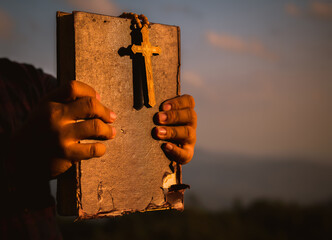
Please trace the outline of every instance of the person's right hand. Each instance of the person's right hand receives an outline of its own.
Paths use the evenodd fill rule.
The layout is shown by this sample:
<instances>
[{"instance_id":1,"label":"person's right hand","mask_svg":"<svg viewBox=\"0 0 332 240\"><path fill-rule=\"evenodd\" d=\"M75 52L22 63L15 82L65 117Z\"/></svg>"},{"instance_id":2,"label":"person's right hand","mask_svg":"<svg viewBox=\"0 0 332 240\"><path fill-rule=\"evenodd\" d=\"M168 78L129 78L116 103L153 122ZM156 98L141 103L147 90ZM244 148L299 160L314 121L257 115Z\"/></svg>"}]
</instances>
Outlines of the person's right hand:
<instances>
[{"instance_id":1,"label":"person's right hand","mask_svg":"<svg viewBox=\"0 0 332 240\"><path fill-rule=\"evenodd\" d=\"M32 114L27 122L14 138L11 145L11 154L15 155L19 159L19 164L24 167L27 174L48 175L49 178L53 178L66 171L71 167L73 162L85 159L102 156L105 152L105 145L100 142L80 144L80 140L89 139L105 140L114 138L116 133L115 128L110 125L114 121L116 117L115 113L101 104L99 96L93 88L79 81L72 81L53 92L46 100L41 103L38 109Z\"/></svg>"}]
</instances>

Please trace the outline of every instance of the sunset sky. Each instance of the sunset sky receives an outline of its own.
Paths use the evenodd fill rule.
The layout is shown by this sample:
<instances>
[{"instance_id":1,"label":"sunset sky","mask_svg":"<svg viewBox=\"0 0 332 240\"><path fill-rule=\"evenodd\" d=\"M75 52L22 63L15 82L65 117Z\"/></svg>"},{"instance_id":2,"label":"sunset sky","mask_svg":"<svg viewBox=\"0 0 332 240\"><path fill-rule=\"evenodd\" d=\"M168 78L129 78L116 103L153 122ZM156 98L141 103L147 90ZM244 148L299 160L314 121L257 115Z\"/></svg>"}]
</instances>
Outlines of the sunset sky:
<instances>
[{"instance_id":1,"label":"sunset sky","mask_svg":"<svg viewBox=\"0 0 332 240\"><path fill-rule=\"evenodd\" d=\"M326 161L332 157L331 139L332 44L332 1L233 1L212 0L208 1L158 1L146 0L142 1L74 0L34 0L29 2L14 0L3 0L0 4L0 49L1 55L17 61L31 63L52 74L56 74L55 37L55 11L84 10L118 16L123 11L142 13L149 17L150 21L180 26L182 31L182 72L183 92L191 94L195 97L199 116L198 147L214 151L238 153L249 155L262 155L299 156Z\"/></svg>"},{"instance_id":2,"label":"sunset sky","mask_svg":"<svg viewBox=\"0 0 332 240\"><path fill-rule=\"evenodd\" d=\"M253 157L295 157L331 165L332 163L332 1L323 0L315 1L268 0L264 1L254 0L209 0L205 1L191 0L145 0L139 1L121 0L33 0L29 1L11 0L0 0L0 55L21 62L31 63L51 74L56 74L55 15L57 10L66 11L81 10L117 16L125 11L145 14L151 22L181 26L182 62L181 70L182 92L191 94L195 97L199 119L197 148L218 153L238 154Z\"/></svg>"}]
</instances>

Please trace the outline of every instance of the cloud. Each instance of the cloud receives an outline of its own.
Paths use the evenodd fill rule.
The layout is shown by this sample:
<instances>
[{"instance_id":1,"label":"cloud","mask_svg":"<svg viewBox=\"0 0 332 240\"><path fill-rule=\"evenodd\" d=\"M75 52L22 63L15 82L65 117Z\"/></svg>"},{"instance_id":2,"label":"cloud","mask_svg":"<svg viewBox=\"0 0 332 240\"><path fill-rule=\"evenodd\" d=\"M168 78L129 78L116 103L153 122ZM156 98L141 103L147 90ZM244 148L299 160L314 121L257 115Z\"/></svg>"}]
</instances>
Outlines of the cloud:
<instances>
[{"instance_id":1,"label":"cloud","mask_svg":"<svg viewBox=\"0 0 332 240\"><path fill-rule=\"evenodd\" d=\"M313 16L320 19L328 20L332 20L332 3L323 2L315 1L310 4L309 13Z\"/></svg>"},{"instance_id":2,"label":"cloud","mask_svg":"<svg viewBox=\"0 0 332 240\"><path fill-rule=\"evenodd\" d=\"M298 16L302 14L302 10L296 5L292 3L289 3L285 5L285 12L290 15L294 16Z\"/></svg>"},{"instance_id":3,"label":"cloud","mask_svg":"<svg viewBox=\"0 0 332 240\"><path fill-rule=\"evenodd\" d=\"M110 15L119 15L121 12L117 6L117 5L112 2L108 0L65 0L65 2L78 10L84 11L88 11L98 13Z\"/></svg>"},{"instance_id":4,"label":"cloud","mask_svg":"<svg viewBox=\"0 0 332 240\"><path fill-rule=\"evenodd\" d=\"M293 3L289 3L285 5L285 12L290 15L296 17L301 16L323 20L332 20L332 3L325 2L321 1L314 1L309 4L303 8L301 8Z\"/></svg>"},{"instance_id":5,"label":"cloud","mask_svg":"<svg viewBox=\"0 0 332 240\"><path fill-rule=\"evenodd\" d=\"M186 91L190 92L194 95L200 97L198 98L204 99L210 101L214 101L218 99L218 94L215 90L215 89L210 87L204 80L204 79L201 74L200 74L195 71L188 70L184 70L183 72L182 70L182 76L181 81L182 79L184 89L186 89Z\"/></svg>"},{"instance_id":6,"label":"cloud","mask_svg":"<svg viewBox=\"0 0 332 240\"><path fill-rule=\"evenodd\" d=\"M194 87L198 88L202 87L204 82L203 81L201 77L197 73L189 71L184 71L182 75L182 77L183 81Z\"/></svg>"},{"instance_id":7,"label":"cloud","mask_svg":"<svg viewBox=\"0 0 332 240\"><path fill-rule=\"evenodd\" d=\"M219 48L219 49L237 53L253 55L264 59L275 60L277 59L276 55L267 49L260 41L243 39L239 37L227 34L222 33L222 34L211 31L210 31L206 33L206 38L208 42L209 43L213 46Z\"/></svg>"},{"instance_id":8,"label":"cloud","mask_svg":"<svg viewBox=\"0 0 332 240\"><path fill-rule=\"evenodd\" d=\"M0 9L0 39L9 39L12 37L13 33L14 22L10 15L4 11L5 10Z\"/></svg>"}]
</instances>

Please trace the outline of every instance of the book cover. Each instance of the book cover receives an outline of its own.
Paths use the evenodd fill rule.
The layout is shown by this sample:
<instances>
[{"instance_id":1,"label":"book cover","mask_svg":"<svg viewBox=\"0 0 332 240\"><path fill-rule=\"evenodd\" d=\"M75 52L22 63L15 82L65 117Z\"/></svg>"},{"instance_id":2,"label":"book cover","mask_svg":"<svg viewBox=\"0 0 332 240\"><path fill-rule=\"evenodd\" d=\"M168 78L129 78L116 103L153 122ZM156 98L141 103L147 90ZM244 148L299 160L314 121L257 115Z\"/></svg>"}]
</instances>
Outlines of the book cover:
<instances>
[{"instance_id":1,"label":"book cover","mask_svg":"<svg viewBox=\"0 0 332 240\"><path fill-rule=\"evenodd\" d=\"M58 78L62 83L69 80L79 80L91 86L100 94L102 103L117 114L117 119L113 124L117 133L115 139L102 142L107 146L106 154L100 158L96 158L79 162L58 179L57 202L59 215L76 215L81 219L123 215L127 213L166 209L183 209L183 193L186 186L182 184L181 166L169 160L161 148L163 141L153 139L151 132L154 126L153 116L157 113L162 102L180 94L180 27L151 23L149 30L150 45L161 47L161 54L151 56L151 61L156 105L152 107L146 104L147 92L144 84L145 78L144 58L139 54L133 54L130 47L134 44L139 45L142 39L139 32L132 27L131 20L122 18L82 12L65 13L57 12L57 46Z\"/></svg>"}]
</instances>

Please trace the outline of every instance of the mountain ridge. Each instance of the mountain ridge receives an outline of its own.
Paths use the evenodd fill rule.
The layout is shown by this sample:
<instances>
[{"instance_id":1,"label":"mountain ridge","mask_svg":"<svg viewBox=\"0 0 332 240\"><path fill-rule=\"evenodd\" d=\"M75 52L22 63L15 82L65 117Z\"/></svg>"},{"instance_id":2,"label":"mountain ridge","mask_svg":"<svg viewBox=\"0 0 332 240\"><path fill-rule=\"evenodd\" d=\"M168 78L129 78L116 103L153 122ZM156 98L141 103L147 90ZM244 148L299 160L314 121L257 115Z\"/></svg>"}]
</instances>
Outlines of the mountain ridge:
<instances>
[{"instance_id":1,"label":"mountain ridge","mask_svg":"<svg viewBox=\"0 0 332 240\"><path fill-rule=\"evenodd\" d=\"M273 157L248 157L239 155L211 152L198 148L191 163L184 167L183 172L183 177L184 183L191 185L191 189L187 192L189 205L191 195L200 200L205 207L213 209L230 206L235 199L241 199L245 204L258 198L267 198L285 201L291 201L303 204L308 204L323 201L332 198L332 164L296 157L283 158Z\"/></svg>"}]
</instances>

